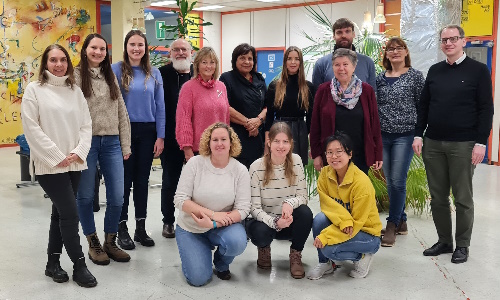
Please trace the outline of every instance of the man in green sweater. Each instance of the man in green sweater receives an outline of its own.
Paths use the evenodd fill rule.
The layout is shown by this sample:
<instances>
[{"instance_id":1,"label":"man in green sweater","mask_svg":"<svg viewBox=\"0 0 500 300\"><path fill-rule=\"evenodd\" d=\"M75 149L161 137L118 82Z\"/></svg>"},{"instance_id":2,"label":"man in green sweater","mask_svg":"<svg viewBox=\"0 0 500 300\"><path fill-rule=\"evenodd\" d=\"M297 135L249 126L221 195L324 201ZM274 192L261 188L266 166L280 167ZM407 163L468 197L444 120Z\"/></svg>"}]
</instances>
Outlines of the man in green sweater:
<instances>
[{"instance_id":1,"label":"man in green sweater","mask_svg":"<svg viewBox=\"0 0 500 300\"><path fill-rule=\"evenodd\" d=\"M453 253L451 263L462 263L467 261L474 217L474 209L472 179L475 166L483 160L492 124L493 110L492 87L491 77L487 66L466 56L463 50L466 43L464 31L459 25L448 25L440 31L440 41L441 49L446 56L446 60L433 65L429 70L421 96L413 148L417 155L423 154L431 198L431 209L439 240L434 245L423 252L424 256L435 256L445 253ZM450 186L455 199L456 211L456 230L455 237L456 247L453 251L452 223L449 200Z\"/></svg>"}]
</instances>

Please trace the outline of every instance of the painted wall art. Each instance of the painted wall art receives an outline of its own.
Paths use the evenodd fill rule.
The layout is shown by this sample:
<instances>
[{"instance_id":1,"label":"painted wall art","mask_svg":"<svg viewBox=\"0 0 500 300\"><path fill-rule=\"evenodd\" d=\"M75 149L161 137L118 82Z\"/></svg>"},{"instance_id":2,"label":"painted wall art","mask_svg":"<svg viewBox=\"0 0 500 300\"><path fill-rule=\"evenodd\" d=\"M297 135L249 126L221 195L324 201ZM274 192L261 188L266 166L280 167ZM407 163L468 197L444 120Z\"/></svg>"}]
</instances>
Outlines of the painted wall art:
<instances>
[{"instance_id":1,"label":"painted wall art","mask_svg":"<svg viewBox=\"0 0 500 300\"><path fill-rule=\"evenodd\" d=\"M22 133L22 128L20 106L24 89L29 82L37 79L41 56L47 46L54 43L60 44L66 48L70 54L74 64L79 62L79 51L86 35L96 31L96 0L56 0L52 1L44 0L0 0L1 9L0 14L0 145L13 144L16 136Z\"/></svg>"}]
</instances>

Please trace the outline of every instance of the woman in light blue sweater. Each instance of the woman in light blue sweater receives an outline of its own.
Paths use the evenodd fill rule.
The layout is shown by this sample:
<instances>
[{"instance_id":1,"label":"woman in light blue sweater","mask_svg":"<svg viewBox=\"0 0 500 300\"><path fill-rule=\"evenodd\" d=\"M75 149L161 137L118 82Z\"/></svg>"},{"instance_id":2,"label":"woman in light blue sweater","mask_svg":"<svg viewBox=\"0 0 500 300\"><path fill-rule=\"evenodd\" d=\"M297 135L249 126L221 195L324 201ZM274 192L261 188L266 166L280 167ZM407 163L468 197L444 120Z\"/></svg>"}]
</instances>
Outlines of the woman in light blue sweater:
<instances>
[{"instance_id":1,"label":"woman in light blue sweater","mask_svg":"<svg viewBox=\"0 0 500 300\"><path fill-rule=\"evenodd\" d=\"M124 160L124 201L120 218L118 234L118 242L121 247L127 250L135 249L135 245L128 232L127 224L130 190L133 185L134 190L133 197L135 209L136 228L133 240L139 242L144 246L154 246L154 241L146 234L145 225L147 206L149 176L153 158L158 156L162 153L164 145L165 123L165 114L164 99L161 74L157 68L152 67L149 61L148 43L145 35L140 30L132 30L125 36L123 61L112 65L113 71L117 78L128 112L131 124L131 154L128 160Z\"/></svg>"}]
</instances>

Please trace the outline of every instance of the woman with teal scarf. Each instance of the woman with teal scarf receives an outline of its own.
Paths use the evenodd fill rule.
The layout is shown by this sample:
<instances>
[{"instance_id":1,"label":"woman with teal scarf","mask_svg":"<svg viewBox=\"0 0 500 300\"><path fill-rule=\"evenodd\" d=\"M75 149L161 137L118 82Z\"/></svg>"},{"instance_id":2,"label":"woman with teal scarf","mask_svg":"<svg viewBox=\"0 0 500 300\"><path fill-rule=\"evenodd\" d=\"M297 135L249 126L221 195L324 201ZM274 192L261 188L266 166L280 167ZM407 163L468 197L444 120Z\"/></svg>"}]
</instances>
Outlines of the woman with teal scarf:
<instances>
[{"instance_id":1,"label":"woman with teal scarf","mask_svg":"<svg viewBox=\"0 0 500 300\"><path fill-rule=\"evenodd\" d=\"M352 159L355 165L366 174L371 166L376 170L382 168L382 145L381 132L376 99L373 88L368 84L361 81L354 73L357 61L356 52L348 49L338 48L332 56L332 64L335 77L331 81L320 85L315 96L311 125L310 136L311 155L314 160L314 168L319 171L325 165L326 159L323 152L325 139L337 131L341 131L347 134L353 141L353 151L354 155Z\"/></svg>"}]
</instances>

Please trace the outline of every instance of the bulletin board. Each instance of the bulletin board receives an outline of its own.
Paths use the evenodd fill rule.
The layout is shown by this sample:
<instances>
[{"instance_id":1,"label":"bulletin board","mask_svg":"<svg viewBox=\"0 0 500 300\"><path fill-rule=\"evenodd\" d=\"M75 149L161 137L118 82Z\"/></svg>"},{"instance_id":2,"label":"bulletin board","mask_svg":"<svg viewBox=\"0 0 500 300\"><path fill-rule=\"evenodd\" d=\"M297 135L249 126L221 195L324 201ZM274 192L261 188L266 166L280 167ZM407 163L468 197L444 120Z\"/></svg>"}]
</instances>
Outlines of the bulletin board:
<instances>
[{"instance_id":1,"label":"bulletin board","mask_svg":"<svg viewBox=\"0 0 500 300\"><path fill-rule=\"evenodd\" d=\"M256 48L257 56L257 72L261 73L265 80L267 87L277 75L281 73L285 48Z\"/></svg>"},{"instance_id":2,"label":"bulletin board","mask_svg":"<svg viewBox=\"0 0 500 300\"><path fill-rule=\"evenodd\" d=\"M490 36L493 34L494 0L462 0L461 25L465 32L465 36L469 37L476 36Z\"/></svg>"}]
</instances>

